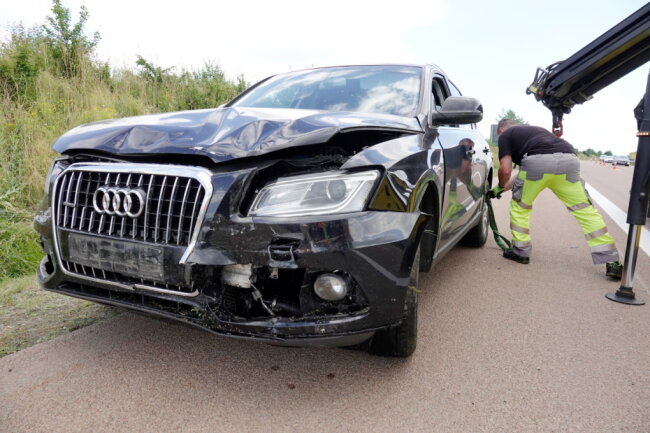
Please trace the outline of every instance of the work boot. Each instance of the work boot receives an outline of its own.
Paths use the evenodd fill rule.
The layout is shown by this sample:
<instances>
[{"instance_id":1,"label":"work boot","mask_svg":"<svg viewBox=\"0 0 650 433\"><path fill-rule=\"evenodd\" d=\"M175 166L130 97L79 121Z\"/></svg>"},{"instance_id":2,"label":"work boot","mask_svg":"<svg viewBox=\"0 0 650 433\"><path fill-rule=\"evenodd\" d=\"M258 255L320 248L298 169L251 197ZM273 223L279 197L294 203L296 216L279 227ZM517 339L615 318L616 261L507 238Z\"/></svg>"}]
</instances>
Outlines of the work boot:
<instances>
[{"instance_id":1,"label":"work boot","mask_svg":"<svg viewBox=\"0 0 650 433\"><path fill-rule=\"evenodd\" d=\"M617 262L608 262L606 265L606 276L615 279L620 280L622 277L623 266L620 261L615 261Z\"/></svg>"},{"instance_id":2,"label":"work boot","mask_svg":"<svg viewBox=\"0 0 650 433\"><path fill-rule=\"evenodd\" d=\"M517 254L511 249L508 249L503 252L503 257L514 261L523 264L529 264L531 258L527 257L521 256Z\"/></svg>"}]
</instances>

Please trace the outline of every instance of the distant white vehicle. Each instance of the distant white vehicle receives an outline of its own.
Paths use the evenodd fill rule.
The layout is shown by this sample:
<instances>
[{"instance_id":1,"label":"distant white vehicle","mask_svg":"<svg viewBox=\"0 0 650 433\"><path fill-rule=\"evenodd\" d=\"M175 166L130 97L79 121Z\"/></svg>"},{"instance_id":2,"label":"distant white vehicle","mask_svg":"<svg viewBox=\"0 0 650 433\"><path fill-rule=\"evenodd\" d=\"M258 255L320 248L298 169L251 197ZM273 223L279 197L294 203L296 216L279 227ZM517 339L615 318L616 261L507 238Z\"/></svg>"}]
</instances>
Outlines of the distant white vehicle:
<instances>
[{"instance_id":1,"label":"distant white vehicle","mask_svg":"<svg viewBox=\"0 0 650 433\"><path fill-rule=\"evenodd\" d=\"M601 161L603 161L605 163L614 163L614 157L612 156L607 155L603 155L602 157L601 155Z\"/></svg>"},{"instance_id":2,"label":"distant white vehicle","mask_svg":"<svg viewBox=\"0 0 650 433\"><path fill-rule=\"evenodd\" d=\"M630 159L626 156L615 156L614 159L614 163L616 163L618 165L622 165L629 166L630 164Z\"/></svg>"}]
</instances>

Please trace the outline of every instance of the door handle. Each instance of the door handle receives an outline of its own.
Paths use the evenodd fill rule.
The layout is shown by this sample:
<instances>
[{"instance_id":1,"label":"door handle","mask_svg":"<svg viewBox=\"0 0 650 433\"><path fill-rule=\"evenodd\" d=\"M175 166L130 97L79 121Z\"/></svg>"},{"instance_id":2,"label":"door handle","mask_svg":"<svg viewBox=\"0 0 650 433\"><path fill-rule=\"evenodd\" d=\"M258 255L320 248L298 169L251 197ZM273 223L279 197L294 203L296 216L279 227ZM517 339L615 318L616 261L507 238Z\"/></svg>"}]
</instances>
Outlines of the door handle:
<instances>
[{"instance_id":1,"label":"door handle","mask_svg":"<svg viewBox=\"0 0 650 433\"><path fill-rule=\"evenodd\" d=\"M485 147L483 150L483 154L484 153L487 155L488 154L490 150L489 147Z\"/></svg>"}]
</instances>

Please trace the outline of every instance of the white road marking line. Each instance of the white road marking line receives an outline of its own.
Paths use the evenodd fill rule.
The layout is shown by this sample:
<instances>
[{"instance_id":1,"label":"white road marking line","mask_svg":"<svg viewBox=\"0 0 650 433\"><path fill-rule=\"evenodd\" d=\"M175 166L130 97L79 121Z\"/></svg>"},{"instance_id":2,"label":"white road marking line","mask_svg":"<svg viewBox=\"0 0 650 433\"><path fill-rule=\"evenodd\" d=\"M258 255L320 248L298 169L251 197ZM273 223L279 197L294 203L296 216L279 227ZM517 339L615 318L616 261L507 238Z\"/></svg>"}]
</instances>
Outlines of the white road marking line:
<instances>
[{"instance_id":1,"label":"white road marking line","mask_svg":"<svg viewBox=\"0 0 650 433\"><path fill-rule=\"evenodd\" d=\"M627 219L627 214L590 185L586 183L585 186L588 190L590 197L600 206L602 210L608 214L611 218L625 233L629 233L629 226L626 221ZM639 243L640 249L644 251L650 257L650 233L644 226L641 230L641 238Z\"/></svg>"}]
</instances>

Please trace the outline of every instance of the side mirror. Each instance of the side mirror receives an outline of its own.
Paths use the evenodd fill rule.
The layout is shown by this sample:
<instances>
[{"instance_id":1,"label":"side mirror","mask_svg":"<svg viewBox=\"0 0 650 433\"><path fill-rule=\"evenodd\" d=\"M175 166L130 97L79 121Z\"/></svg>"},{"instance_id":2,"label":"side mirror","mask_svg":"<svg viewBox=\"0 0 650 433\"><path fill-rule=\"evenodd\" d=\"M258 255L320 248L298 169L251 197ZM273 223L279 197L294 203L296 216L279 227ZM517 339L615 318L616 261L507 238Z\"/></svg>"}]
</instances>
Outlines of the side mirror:
<instances>
[{"instance_id":1,"label":"side mirror","mask_svg":"<svg viewBox=\"0 0 650 433\"><path fill-rule=\"evenodd\" d=\"M476 98L457 96L447 97L439 111L435 111L431 113L431 122L432 126L442 125L444 124L448 125L469 124L479 122L483 116L483 109L481 103Z\"/></svg>"}]
</instances>

